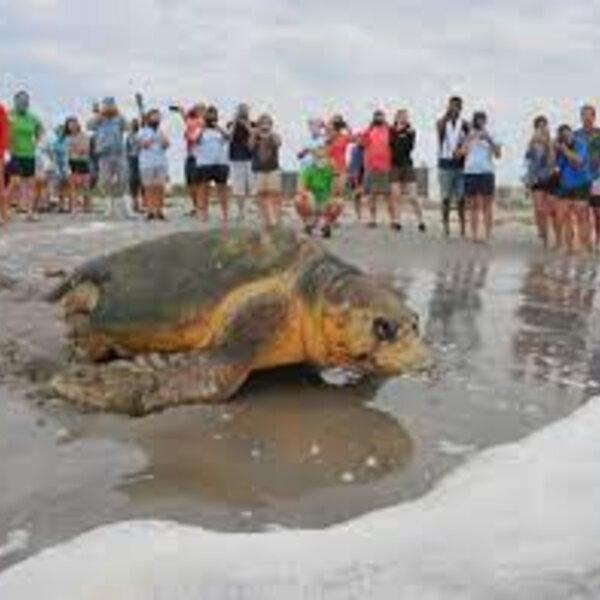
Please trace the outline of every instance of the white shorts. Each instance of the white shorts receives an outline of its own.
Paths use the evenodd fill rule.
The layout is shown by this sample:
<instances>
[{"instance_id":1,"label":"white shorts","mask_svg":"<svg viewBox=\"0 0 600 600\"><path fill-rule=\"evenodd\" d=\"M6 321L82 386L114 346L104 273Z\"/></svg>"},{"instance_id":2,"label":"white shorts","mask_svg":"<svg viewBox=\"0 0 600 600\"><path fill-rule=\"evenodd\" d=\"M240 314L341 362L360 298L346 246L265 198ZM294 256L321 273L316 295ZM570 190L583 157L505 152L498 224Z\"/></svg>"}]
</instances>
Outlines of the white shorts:
<instances>
[{"instance_id":1,"label":"white shorts","mask_svg":"<svg viewBox=\"0 0 600 600\"><path fill-rule=\"evenodd\" d=\"M238 197L247 197L252 195L254 191L254 178L250 161L230 161L230 182L233 196Z\"/></svg>"}]
</instances>

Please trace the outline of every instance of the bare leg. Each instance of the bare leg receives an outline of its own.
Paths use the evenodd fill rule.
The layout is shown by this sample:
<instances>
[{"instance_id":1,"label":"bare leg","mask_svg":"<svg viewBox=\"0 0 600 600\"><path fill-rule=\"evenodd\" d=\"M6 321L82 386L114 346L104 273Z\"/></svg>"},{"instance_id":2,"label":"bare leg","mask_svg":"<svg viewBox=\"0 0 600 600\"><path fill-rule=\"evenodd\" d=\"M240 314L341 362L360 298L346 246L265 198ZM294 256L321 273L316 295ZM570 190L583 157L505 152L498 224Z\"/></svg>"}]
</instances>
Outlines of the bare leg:
<instances>
[{"instance_id":1,"label":"bare leg","mask_svg":"<svg viewBox=\"0 0 600 600\"><path fill-rule=\"evenodd\" d=\"M209 205L210 187L210 183L204 182L197 186L197 202L196 202L198 214L200 218L203 223L208 223L209 217Z\"/></svg>"},{"instance_id":2,"label":"bare leg","mask_svg":"<svg viewBox=\"0 0 600 600\"><path fill-rule=\"evenodd\" d=\"M221 210L222 222L225 226L228 222L229 216L229 195L228 188L226 184L217 184L217 193Z\"/></svg>"},{"instance_id":3,"label":"bare leg","mask_svg":"<svg viewBox=\"0 0 600 600\"><path fill-rule=\"evenodd\" d=\"M481 207L483 212L483 216L486 242L489 242L491 240L493 227L493 196L485 196L480 198Z\"/></svg>"},{"instance_id":4,"label":"bare leg","mask_svg":"<svg viewBox=\"0 0 600 600\"><path fill-rule=\"evenodd\" d=\"M576 202L575 211L577 226L578 247L590 252L593 250L591 226L590 214L590 210L588 202L584 200Z\"/></svg>"},{"instance_id":5,"label":"bare leg","mask_svg":"<svg viewBox=\"0 0 600 600\"><path fill-rule=\"evenodd\" d=\"M472 241L477 242L478 240L479 216L480 211L479 196L470 196L467 200L469 205L471 225L471 235Z\"/></svg>"},{"instance_id":6,"label":"bare leg","mask_svg":"<svg viewBox=\"0 0 600 600\"><path fill-rule=\"evenodd\" d=\"M564 201L565 206L564 210L563 235L565 246L569 251L573 251L575 246L574 216L574 207L573 205L574 201L569 199Z\"/></svg>"},{"instance_id":7,"label":"bare leg","mask_svg":"<svg viewBox=\"0 0 600 600\"><path fill-rule=\"evenodd\" d=\"M388 200L388 208L390 216L390 220L392 228L399 230L401 229L401 207L403 199L402 196L402 188L401 183L396 183L391 184L390 193Z\"/></svg>"}]
</instances>

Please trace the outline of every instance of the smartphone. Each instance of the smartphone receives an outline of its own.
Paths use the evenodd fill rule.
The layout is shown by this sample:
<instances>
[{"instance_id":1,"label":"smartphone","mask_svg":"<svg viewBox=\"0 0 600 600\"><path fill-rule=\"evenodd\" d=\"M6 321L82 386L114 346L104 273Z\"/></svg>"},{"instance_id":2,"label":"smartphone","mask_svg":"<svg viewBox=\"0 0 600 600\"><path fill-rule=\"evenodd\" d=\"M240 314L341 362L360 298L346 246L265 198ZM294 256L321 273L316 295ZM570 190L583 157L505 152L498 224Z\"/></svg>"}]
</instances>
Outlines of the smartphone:
<instances>
[{"instance_id":1,"label":"smartphone","mask_svg":"<svg viewBox=\"0 0 600 600\"><path fill-rule=\"evenodd\" d=\"M169 110L173 112L180 112L180 107L176 105L169 105Z\"/></svg>"}]
</instances>

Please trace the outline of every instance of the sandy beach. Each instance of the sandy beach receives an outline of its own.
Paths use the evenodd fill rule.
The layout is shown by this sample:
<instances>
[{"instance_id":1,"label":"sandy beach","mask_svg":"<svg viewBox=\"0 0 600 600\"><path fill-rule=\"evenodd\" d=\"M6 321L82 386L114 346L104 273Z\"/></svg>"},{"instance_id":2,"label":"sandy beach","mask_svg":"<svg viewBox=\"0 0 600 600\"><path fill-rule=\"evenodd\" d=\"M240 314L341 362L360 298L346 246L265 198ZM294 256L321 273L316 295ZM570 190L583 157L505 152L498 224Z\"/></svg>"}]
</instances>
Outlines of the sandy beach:
<instances>
[{"instance_id":1,"label":"sandy beach","mask_svg":"<svg viewBox=\"0 0 600 600\"><path fill-rule=\"evenodd\" d=\"M489 446L514 440L570 413L600 389L600 325L596 312L597 262L594 258L566 257L540 249L526 215L504 212L499 215L495 242L489 247L442 239L436 211L429 212L430 231L424 236L408 223L401 235L382 227L371 231L348 220L327 243L338 256L394 281L420 315L424 333L434 352L436 366L433 375L392 379L379 386L364 383L352 388L332 388L308 370L294 369L255 376L232 403L220 406L195 406L140 419L82 413L56 399L39 395L40 386L69 358L59 310L43 301L42 296L56 281L54 275L98 254L175 230L201 227L194 219L179 217L165 224L103 222L92 216L49 216L34 225L16 221L0 233L0 515L0 568L98 525L131 518L161 518L227 531L260 531L276 528L319 528L417 497L468 457Z\"/></svg>"}]
</instances>

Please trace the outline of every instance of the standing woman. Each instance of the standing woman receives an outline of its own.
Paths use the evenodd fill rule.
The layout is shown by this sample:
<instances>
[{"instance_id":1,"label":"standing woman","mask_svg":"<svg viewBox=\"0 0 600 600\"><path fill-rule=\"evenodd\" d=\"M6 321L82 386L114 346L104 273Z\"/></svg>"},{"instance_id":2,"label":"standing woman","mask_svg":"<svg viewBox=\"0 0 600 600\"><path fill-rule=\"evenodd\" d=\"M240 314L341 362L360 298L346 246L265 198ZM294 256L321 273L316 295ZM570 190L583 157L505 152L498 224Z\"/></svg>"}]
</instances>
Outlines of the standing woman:
<instances>
[{"instance_id":1,"label":"standing woman","mask_svg":"<svg viewBox=\"0 0 600 600\"><path fill-rule=\"evenodd\" d=\"M24 207L29 220L36 220L35 200L36 150L37 144L42 139L43 128L39 119L30 112L30 101L28 93L22 90L14 96L14 108L9 112L9 150L11 158L8 170L10 175L9 190L9 197L17 196L20 205Z\"/></svg>"},{"instance_id":2,"label":"standing woman","mask_svg":"<svg viewBox=\"0 0 600 600\"><path fill-rule=\"evenodd\" d=\"M545 116L537 116L534 121L534 130L526 151L525 157L527 170L526 177L526 184L532 196L535 220L539 237L546 248L548 244L548 231L550 222L552 222L555 235L558 230L558 224L551 195L555 187L555 166L556 160L553 143L551 137L548 120Z\"/></svg>"},{"instance_id":3,"label":"standing woman","mask_svg":"<svg viewBox=\"0 0 600 600\"><path fill-rule=\"evenodd\" d=\"M69 171L69 180L70 210L73 214L85 211L89 203L90 165L90 157L91 153L90 138L83 130L78 120L74 117L70 117L66 122L64 128L66 139L67 152Z\"/></svg>"},{"instance_id":4,"label":"standing woman","mask_svg":"<svg viewBox=\"0 0 600 600\"><path fill-rule=\"evenodd\" d=\"M281 144L281 138L274 130L274 125L272 117L266 113L258 118L256 127L252 133L250 144L252 149L252 165L255 181L258 204L263 226L267 229L275 224L280 224L282 219L281 178L279 170L279 151Z\"/></svg>"},{"instance_id":5,"label":"standing woman","mask_svg":"<svg viewBox=\"0 0 600 600\"><path fill-rule=\"evenodd\" d=\"M391 174L391 192L394 204L398 207L398 224L400 228L401 212L404 204L408 204L412 207L418 222L419 231L426 232L426 227L423 220L423 212L418 199L416 177L413 162L412 155L416 142L416 133L410 123L408 111L401 108L396 114L395 120L390 130L390 144L392 165Z\"/></svg>"},{"instance_id":6,"label":"standing woman","mask_svg":"<svg viewBox=\"0 0 600 600\"><path fill-rule=\"evenodd\" d=\"M561 125L558 130L556 146L556 158L559 175L559 184L557 192L557 217L559 221L560 239L560 245L569 250L574 250L577 245L591 252L592 246L589 199L590 183L587 144L580 137L576 137L569 125Z\"/></svg>"},{"instance_id":7,"label":"standing woman","mask_svg":"<svg viewBox=\"0 0 600 600\"><path fill-rule=\"evenodd\" d=\"M344 197L348 183L348 164L347 159L348 149L354 138L352 132L341 115L335 115L330 121L327 128L327 153L330 164L334 172L334 178L332 192L332 197L338 206L343 207L344 201Z\"/></svg>"},{"instance_id":8,"label":"standing woman","mask_svg":"<svg viewBox=\"0 0 600 600\"><path fill-rule=\"evenodd\" d=\"M487 130L487 114L482 111L476 111L473 116L471 129L464 142L461 151L465 158L464 177L465 196L470 213L471 237L474 242L479 242L479 221L482 216L486 242L490 242L493 226L493 205L495 193L494 159L501 158L501 146Z\"/></svg>"},{"instance_id":9,"label":"standing woman","mask_svg":"<svg viewBox=\"0 0 600 600\"><path fill-rule=\"evenodd\" d=\"M223 224L227 223L229 214L229 195L228 188L229 170L227 148L230 135L219 125L219 115L216 107L211 106L206 109L202 128L199 132L194 148L195 172L194 180L196 195L196 205L199 215L203 222L208 222L211 184L215 185L221 209Z\"/></svg>"},{"instance_id":10,"label":"standing woman","mask_svg":"<svg viewBox=\"0 0 600 600\"><path fill-rule=\"evenodd\" d=\"M139 157L140 176L144 191L146 210L148 220L156 219L165 220L164 209L166 185L168 180L168 165L166 153L170 143L166 135L160 127L161 123L161 113L154 108L146 114L145 122L138 135L138 139L140 148Z\"/></svg>"},{"instance_id":11,"label":"standing woman","mask_svg":"<svg viewBox=\"0 0 600 600\"><path fill-rule=\"evenodd\" d=\"M193 216L199 212L198 201L198 197L197 168L195 156L195 147L201 132L204 126L204 119L206 108L203 103L198 103L186 111L182 106L172 105L170 110L180 115L184 124L184 138L186 149L186 159L184 165L184 174L186 185L192 204L192 210L190 214Z\"/></svg>"},{"instance_id":12,"label":"standing woman","mask_svg":"<svg viewBox=\"0 0 600 600\"><path fill-rule=\"evenodd\" d=\"M8 115L4 106L0 102L0 225L6 224L8 217L8 200L5 187L5 170L4 161L6 152L8 147L9 133Z\"/></svg>"}]
</instances>

